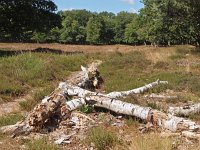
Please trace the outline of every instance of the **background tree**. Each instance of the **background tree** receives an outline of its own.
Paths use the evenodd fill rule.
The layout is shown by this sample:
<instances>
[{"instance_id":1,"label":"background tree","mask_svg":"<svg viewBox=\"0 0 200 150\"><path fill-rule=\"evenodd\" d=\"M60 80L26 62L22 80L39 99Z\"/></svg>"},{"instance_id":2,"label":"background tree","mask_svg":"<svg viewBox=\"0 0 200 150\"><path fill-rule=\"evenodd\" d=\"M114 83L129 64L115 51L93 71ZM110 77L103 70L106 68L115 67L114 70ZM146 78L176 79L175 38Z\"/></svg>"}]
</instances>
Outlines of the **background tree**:
<instances>
[{"instance_id":1,"label":"background tree","mask_svg":"<svg viewBox=\"0 0 200 150\"><path fill-rule=\"evenodd\" d=\"M127 24L131 23L132 20L135 15L134 13L122 12L121 12L117 14L115 21L115 36L114 38L116 43L124 43L126 42L125 39L124 41L125 31Z\"/></svg>"},{"instance_id":2,"label":"background tree","mask_svg":"<svg viewBox=\"0 0 200 150\"><path fill-rule=\"evenodd\" d=\"M103 19L97 16L97 15L92 17L91 17L88 22L87 25L86 29L87 35L87 40L86 38L87 42L88 42L92 44L100 44L102 40L101 37L102 37L103 25L104 24Z\"/></svg>"},{"instance_id":3,"label":"background tree","mask_svg":"<svg viewBox=\"0 0 200 150\"><path fill-rule=\"evenodd\" d=\"M0 3L0 27L1 27L0 31L6 36L3 37L7 40L21 41L26 40L29 38L26 33L29 33L29 31L36 32L46 32L50 30L50 29L59 25L60 23L60 18L57 14L53 13L57 10L57 6L50 0L1 0Z\"/></svg>"}]
</instances>

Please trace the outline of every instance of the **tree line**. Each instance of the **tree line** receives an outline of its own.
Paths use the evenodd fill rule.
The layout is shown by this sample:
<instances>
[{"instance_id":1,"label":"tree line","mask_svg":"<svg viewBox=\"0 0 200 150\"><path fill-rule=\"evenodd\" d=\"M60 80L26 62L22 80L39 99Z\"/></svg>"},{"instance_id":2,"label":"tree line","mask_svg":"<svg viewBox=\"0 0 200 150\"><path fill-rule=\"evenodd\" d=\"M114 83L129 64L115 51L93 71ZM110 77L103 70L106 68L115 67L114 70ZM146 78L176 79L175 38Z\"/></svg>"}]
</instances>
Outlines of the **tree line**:
<instances>
[{"instance_id":1,"label":"tree line","mask_svg":"<svg viewBox=\"0 0 200 150\"><path fill-rule=\"evenodd\" d=\"M199 0L142 0L144 7L138 13L120 12L116 14L109 12L102 12L98 13L85 10L57 11L57 6L53 1L49 0L0 0L0 41L31 42L56 42L70 44L133 44L137 45L142 44L166 45L177 44L192 44L199 45L200 41L200 4Z\"/></svg>"}]
</instances>

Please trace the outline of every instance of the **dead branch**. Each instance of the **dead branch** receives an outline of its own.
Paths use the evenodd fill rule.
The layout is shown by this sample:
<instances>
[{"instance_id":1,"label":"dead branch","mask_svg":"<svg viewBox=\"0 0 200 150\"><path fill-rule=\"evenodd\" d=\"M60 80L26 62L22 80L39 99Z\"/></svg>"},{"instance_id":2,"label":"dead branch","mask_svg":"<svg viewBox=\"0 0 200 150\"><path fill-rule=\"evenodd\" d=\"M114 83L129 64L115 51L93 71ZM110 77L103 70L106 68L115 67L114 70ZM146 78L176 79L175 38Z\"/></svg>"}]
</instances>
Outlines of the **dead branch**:
<instances>
[{"instance_id":1,"label":"dead branch","mask_svg":"<svg viewBox=\"0 0 200 150\"><path fill-rule=\"evenodd\" d=\"M105 95L105 94L93 92L84 89L77 86L74 86L65 82L61 82L58 88L54 90L51 94L43 99L42 102L37 105L33 110L26 118L23 122L16 124L16 126L11 126L10 130L13 131L14 129L14 134L17 135L23 134L27 134L32 131L39 131L44 128L46 127L53 122L58 125L60 121L64 119L69 118L70 116L71 111L77 109L82 106L86 103L85 100L88 96L97 96L112 99L107 96L111 96L114 97L114 95L119 97L120 95L119 94L115 95L114 92ZM128 94L132 94L133 92L134 91L139 92L139 91L143 92L149 88L151 88L159 84L160 83L167 83L164 81L156 81L146 86L128 91L121 92L123 95ZM74 99L69 101L66 100L70 97L78 97ZM134 116L138 117L137 115Z\"/></svg>"},{"instance_id":2,"label":"dead branch","mask_svg":"<svg viewBox=\"0 0 200 150\"><path fill-rule=\"evenodd\" d=\"M69 77L68 78L66 82L72 84L70 85L75 85L85 89L93 90L93 92L96 88L100 88L98 87L103 83L103 79L101 77L99 72L97 68L102 62L103 61L96 60L96 61L88 65L89 66L88 68L86 67L81 66L81 69L82 71L77 72L73 74Z\"/></svg>"},{"instance_id":3,"label":"dead branch","mask_svg":"<svg viewBox=\"0 0 200 150\"><path fill-rule=\"evenodd\" d=\"M160 84L168 84L168 82L166 81L162 81L158 80L156 81L141 87L127 91L116 92L112 92L106 95L111 98L116 98L123 97L127 96L131 94L140 94L145 92L146 91L151 89Z\"/></svg>"},{"instance_id":4,"label":"dead branch","mask_svg":"<svg viewBox=\"0 0 200 150\"><path fill-rule=\"evenodd\" d=\"M163 95L153 93L149 95L144 96L147 98L151 98L162 99L170 100L168 99L176 99L179 97L175 96L171 96Z\"/></svg>"},{"instance_id":5,"label":"dead branch","mask_svg":"<svg viewBox=\"0 0 200 150\"><path fill-rule=\"evenodd\" d=\"M188 116L192 114L198 114L200 111L200 103L199 103L192 105L188 105L180 107L169 107L168 112L169 113L173 115L177 115Z\"/></svg>"}]
</instances>

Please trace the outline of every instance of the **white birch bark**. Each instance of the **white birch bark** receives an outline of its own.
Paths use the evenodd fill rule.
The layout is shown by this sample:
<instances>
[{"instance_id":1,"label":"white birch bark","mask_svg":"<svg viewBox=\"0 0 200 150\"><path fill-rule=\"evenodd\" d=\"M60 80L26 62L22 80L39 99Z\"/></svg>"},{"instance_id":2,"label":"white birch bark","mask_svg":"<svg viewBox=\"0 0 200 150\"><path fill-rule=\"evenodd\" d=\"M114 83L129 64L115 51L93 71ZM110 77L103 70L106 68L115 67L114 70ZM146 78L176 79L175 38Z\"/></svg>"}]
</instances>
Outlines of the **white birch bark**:
<instances>
[{"instance_id":1,"label":"white birch bark","mask_svg":"<svg viewBox=\"0 0 200 150\"><path fill-rule=\"evenodd\" d=\"M152 98L161 99L165 99L169 100L170 99L175 99L179 97L175 96L170 96L157 94L152 93L152 94L144 96L147 98Z\"/></svg>"},{"instance_id":2,"label":"white birch bark","mask_svg":"<svg viewBox=\"0 0 200 150\"><path fill-rule=\"evenodd\" d=\"M196 103L198 104L184 106L182 107L169 107L168 112L169 113L173 115L177 115L188 116L192 114L196 114L200 113L200 103Z\"/></svg>"},{"instance_id":3,"label":"white birch bark","mask_svg":"<svg viewBox=\"0 0 200 150\"><path fill-rule=\"evenodd\" d=\"M69 95L72 96L85 97L87 95L94 95L105 96L111 98L118 98L127 96L131 94L138 94L143 93L148 90L153 88L158 85L163 84L168 84L168 82L166 81L162 81L156 80L158 81L153 82L141 87L134 89L126 91L117 92L113 92L106 94L98 93L83 89L77 86L72 85L65 82L61 82L59 85L59 88L63 90L64 93Z\"/></svg>"},{"instance_id":4,"label":"white birch bark","mask_svg":"<svg viewBox=\"0 0 200 150\"><path fill-rule=\"evenodd\" d=\"M124 96L124 93L127 94L132 94L134 90L136 93L143 92L148 89L152 88L160 83L167 83L164 81L156 81L140 88L122 92L123 94L118 94L121 92L117 92L117 94L114 92L107 94L98 93L83 89L77 86L74 86L65 82L61 82L58 87L58 88L54 90L51 94L43 99L40 104L37 105L33 110L26 118L23 122L16 124L16 126L11 127L16 128L14 133L17 135L23 133L27 134L32 131L39 131L43 126L46 123L56 114L58 110L61 115L61 118L65 119L66 118L70 117L70 112L84 105L85 103L85 98L89 96L97 96L102 97L102 96L109 101L104 101L104 103L108 103L112 100L109 96L113 97L115 96L117 97ZM125 103L118 101L119 104L115 104L116 110L112 110L113 108L109 108L113 111L117 111L118 109L119 108L124 111L124 114L131 115L131 113L131 109L132 109L136 107L134 114L132 114L134 116L141 118L145 120L146 116L149 111L149 108L144 108L136 105ZM67 101L66 98L67 96L78 97L70 101ZM125 108L130 108L130 109L127 110L123 110L123 106L124 104ZM141 113L143 117L140 116Z\"/></svg>"},{"instance_id":5,"label":"white birch bark","mask_svg":"<svg viewBox=\"0 0 200 150\"><path fill-rule=\"evenodd\" d=\"M156 81L141 87L127 91L116 92L112 92L106 95L111 98L115 98L124 97L131 94L138 94L143 93L148 90L151 89L160 84L168 84L168 82L166 81L162 81L158 80Z\"/></svg>"},{"instance_id":6,"label":"white birch bark","mask_svg":"<svg viewBox=\"0 0 200 150\"><path fill-rule=\"evenodd\" d=\"M114 112L126 115L134 116L156 125L160 126L162 128L167 129L174 132L179 131L186 131L184 130L190 131L194 131L199 130L199 125L198 125L194 122L190 120L185 119L180 117L178 117L155 110L148 107L144 107L137 105L128 103L118 100L112 99L107 97L97 96L89 96L87 97L86 98L86 103L89 103L91 100L94 104L95 102L95 106L105 108Z\"/></svg>"}]
</instances>

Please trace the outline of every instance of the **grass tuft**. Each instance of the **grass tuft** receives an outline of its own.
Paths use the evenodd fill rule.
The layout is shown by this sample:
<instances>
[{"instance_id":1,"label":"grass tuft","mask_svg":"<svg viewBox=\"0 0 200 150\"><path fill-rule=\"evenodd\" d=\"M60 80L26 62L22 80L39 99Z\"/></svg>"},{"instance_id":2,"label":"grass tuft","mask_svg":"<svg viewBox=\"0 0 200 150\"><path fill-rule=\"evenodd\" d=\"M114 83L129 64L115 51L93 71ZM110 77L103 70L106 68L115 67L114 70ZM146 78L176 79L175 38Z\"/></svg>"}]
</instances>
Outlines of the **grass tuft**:
<instances>
[{"instance_id":1,"label":"grass tuft","mask_svg":"<svg viewBox=\"0 0 200 150\"><path fill-rule=\"evenodd\" d=\"M12 125L23 119L23 116L21 114L15 113L17 114L11 114L6 116L0 117L0 126Z\"/></svg>"},{"instance_id":2,"label":"grass tuft","mask_svg":"<svg viewBox=\"0 0 200 150\"><path fill-rule=\"evenodd\" d=\"M118 139L117 135L110 131L109 131L102 127L94 127L96 128L92 128L87 134L87 136L85 140L88 145L90 145L92 142L98 150L103 150L111 148L117 144L118 140Z\"/></svg>"},{"instance_id":3,"label":"grass tuft","mask_svg":"<svg viewBox=\"0 0 200 150\"><path fill-rule=\"evenodd\" d=\"M27 143L26 145L28 150L58 150L58 147L56 145L49 143L47 138L45 138L41 139L33 140Z\"/></svg>"}]
</instances>

